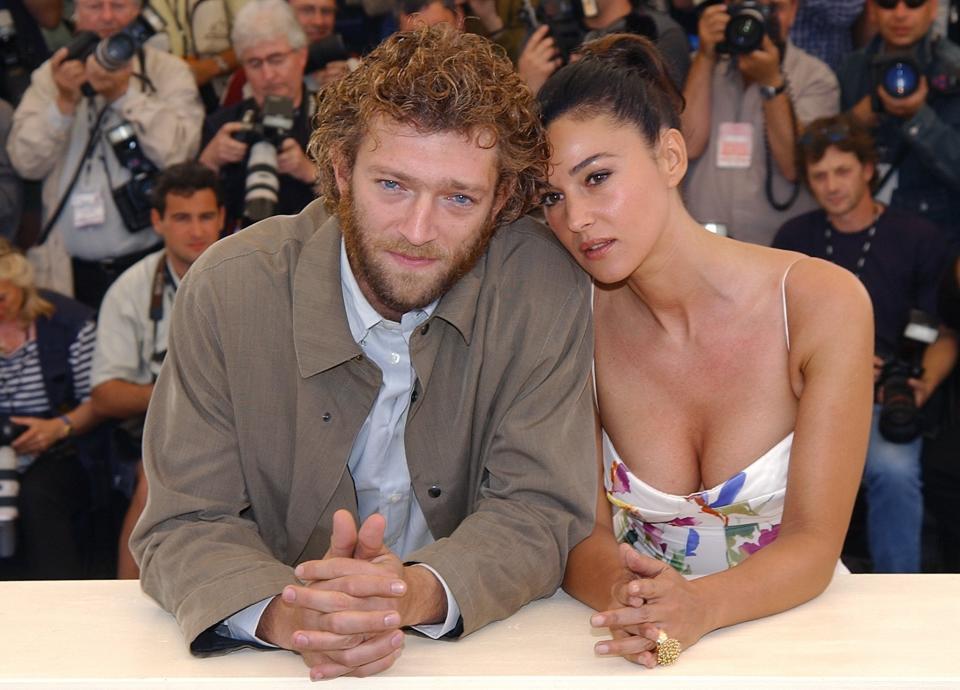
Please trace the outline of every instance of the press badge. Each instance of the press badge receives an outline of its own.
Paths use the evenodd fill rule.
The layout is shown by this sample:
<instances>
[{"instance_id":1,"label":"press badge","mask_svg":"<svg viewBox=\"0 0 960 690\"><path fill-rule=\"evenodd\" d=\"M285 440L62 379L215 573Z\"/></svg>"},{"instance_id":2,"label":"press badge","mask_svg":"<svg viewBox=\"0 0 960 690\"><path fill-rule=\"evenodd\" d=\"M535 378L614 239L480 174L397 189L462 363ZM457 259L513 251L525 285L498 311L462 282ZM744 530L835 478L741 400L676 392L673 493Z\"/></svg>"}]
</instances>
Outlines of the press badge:
<instances>
[{"instance_id":1,"label":"press badge","mask_svg":"<svg viewBox=\"0 0 960 690\"><path fill-rule=\"evenodd\" d=\"M104 224L105 218L105 206L99 190L90 192L78 192L72 195L71 202L73 217L73 224L76 229Z\"/></svg>"},{"instance_id":2,"label":"press badge","mask_svg":"<svg viewBox=\"0 0 960 690\"><path fill-rule=\"evenodd\" d=\"M754 140L753 135L754 127L752 123L727 122L719 124L716 167L723 169L743 169L751 167Z\"/></svg>"}]
</instances>

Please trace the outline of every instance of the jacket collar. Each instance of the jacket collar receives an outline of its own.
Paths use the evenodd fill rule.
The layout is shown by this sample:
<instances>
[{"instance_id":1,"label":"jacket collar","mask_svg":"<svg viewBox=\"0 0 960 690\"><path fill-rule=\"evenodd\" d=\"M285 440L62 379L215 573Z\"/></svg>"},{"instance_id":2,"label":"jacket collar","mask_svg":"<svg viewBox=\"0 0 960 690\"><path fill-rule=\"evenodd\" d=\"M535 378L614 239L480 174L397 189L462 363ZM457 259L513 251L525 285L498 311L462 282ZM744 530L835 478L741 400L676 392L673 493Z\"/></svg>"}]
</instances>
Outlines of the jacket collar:
<instances>
[{"instance_id":1,"label":"jacket collar","mask_svg":"<svg viewBox=\"0 0 960 690\"><path fill-rule=\"evenodd\" d=\"M317 200L307 206L297 217L297 223L307 224L316 229L305 242L294 270L292 303L293 319L293 335L300 375L306 378L329 369L361 355L362 351L351 335L342 296L339 258L341 233L337 218L326 214L321 201ZM487 256L486 252L470 272L461 278L441 299L432 319L441 319L453 326L468 346L472 338L480 291L486 270Z\"/></svg>"}]
</instances>

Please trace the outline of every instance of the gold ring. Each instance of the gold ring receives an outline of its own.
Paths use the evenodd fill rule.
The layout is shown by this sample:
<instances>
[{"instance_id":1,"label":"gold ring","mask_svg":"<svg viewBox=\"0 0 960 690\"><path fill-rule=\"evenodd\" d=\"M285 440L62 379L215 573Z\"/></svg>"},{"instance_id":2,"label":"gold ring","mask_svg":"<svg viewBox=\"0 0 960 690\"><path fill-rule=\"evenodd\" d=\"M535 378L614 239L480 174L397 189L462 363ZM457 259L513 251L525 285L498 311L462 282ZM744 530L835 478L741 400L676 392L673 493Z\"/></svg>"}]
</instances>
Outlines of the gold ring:
<instances>
[{"instance_id":1,"label":"gold ring","mask_svg":"<svg viewBox=\"0 0 960 690\"><path fill-rule=\"evenodd\" d=\"M673 638L668 637L667 633L661 630L656 641L657 649L657 663L660 665L668 665L672 664L678 659L681 652L681 647L679 641Z\"/></svg>"}]
</instances>

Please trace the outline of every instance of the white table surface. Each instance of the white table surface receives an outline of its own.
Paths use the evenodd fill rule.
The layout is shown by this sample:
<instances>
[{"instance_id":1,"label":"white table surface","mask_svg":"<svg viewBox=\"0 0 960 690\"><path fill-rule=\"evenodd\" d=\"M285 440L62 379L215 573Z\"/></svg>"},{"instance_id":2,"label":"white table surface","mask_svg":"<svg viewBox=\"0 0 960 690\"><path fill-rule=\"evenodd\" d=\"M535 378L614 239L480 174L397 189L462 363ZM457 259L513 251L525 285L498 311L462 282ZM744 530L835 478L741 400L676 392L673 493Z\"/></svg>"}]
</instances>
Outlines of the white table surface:
<instances>
[{"instance_id":1,"label":"white table surface","mask_svg":"<svg viewBox=\"0 0 960 690\"><path fill-rule=\"evenodd\" d=\"M633 688L831 688L960 688L960 575L838 575L823 596L779 615L714 632L683 653L677 665L646 670L619 659L594 657L591 646L602 636L588 626L589 609L560 592L551 599L532 603L507 620L495 623L461 641L432 641L408 634L404 654L391 670L372 678L328 681L335 688L461 688L550 688L590 690ZM55 582L0 582L0 686L32 689L195 688L199 689L312 687L301 659L290 652L243 650L220 657L192 658L172 617L140 591L137 581Z\"/></svg>"}]
</instances>

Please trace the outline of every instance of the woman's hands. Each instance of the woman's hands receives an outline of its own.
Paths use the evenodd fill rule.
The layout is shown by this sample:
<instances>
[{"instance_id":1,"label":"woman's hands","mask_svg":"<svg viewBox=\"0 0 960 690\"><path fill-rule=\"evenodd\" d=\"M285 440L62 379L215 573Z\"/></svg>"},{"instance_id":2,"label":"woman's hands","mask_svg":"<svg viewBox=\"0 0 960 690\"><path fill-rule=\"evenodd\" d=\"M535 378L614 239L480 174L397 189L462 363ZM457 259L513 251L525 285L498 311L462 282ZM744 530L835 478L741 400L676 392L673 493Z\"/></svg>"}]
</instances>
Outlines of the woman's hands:
<instances>
[{"instance_id":1,"label":"woman's hands","mask_svg":"<svg viewBox=\"0 0 960 690\"><path fill-rule=\"evenodd\" d=\"M610 609L596 613L591 619L592 627L609 627L612 639L598 642L594 650L601 655L622 656L630 661L652 668L657 665L657 652L656 641L661 629L670 637L678 640L682 649L688 648L710 630L707 605L694 586L668 564L640 554L631 545L621 544L619 548L624 575L612 588Z\"/></svg>"}]
</instances>

